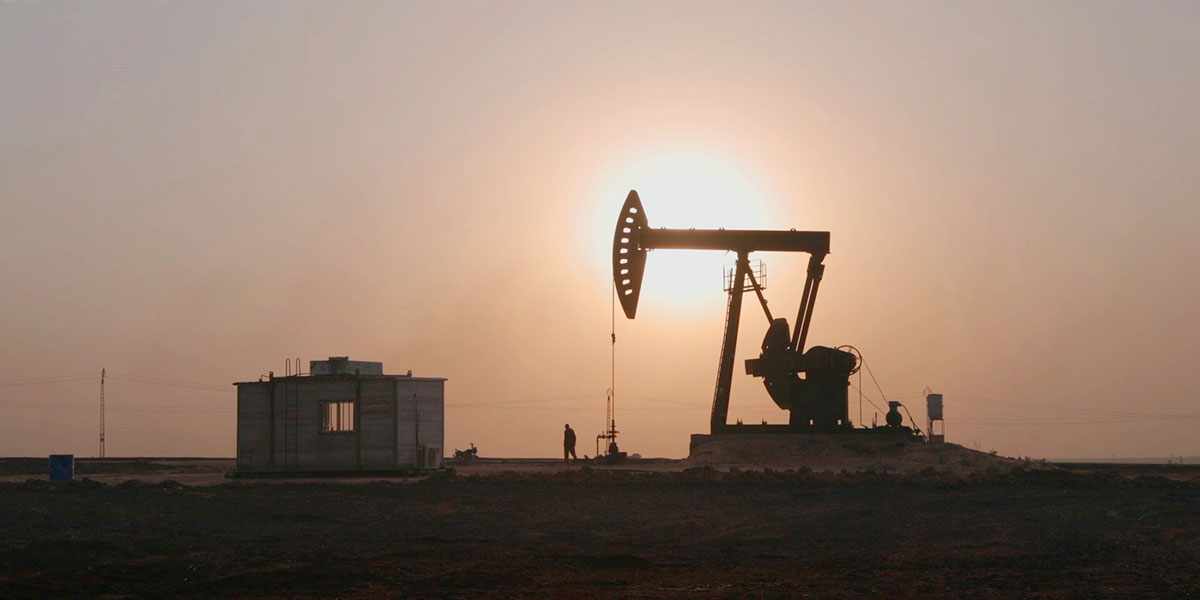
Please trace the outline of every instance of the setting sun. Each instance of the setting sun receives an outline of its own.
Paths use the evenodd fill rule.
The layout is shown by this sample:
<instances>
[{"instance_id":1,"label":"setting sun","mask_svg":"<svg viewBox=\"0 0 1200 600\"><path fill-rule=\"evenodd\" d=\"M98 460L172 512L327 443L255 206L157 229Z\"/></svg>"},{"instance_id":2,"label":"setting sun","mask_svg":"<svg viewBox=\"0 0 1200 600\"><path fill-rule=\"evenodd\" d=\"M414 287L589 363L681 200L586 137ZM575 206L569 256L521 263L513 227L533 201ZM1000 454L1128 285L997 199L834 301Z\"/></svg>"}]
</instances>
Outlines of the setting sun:
<instances>
[{"instance_id":1,"label":"setting sun","mask_svg":"<svg viewBox=\"0 0 1200 600\"><path fill-rule=\"evenodd\" d=\"M618 189L622 186L637 190L642 199L650 228L744 229L779 228L779 224L772 224L774 215L762 181L748 168L714 151L692 148L675 148L643 153L615 170L609 188ZM722 276L723 266L733 262L732 255L715 251L701 252L658 249L647 261L644 289L648 302L661 308L688 309L723 301ZM616 212L628 189L609 198L608 222L616 218Z\"/></svg>"}]
</instances>

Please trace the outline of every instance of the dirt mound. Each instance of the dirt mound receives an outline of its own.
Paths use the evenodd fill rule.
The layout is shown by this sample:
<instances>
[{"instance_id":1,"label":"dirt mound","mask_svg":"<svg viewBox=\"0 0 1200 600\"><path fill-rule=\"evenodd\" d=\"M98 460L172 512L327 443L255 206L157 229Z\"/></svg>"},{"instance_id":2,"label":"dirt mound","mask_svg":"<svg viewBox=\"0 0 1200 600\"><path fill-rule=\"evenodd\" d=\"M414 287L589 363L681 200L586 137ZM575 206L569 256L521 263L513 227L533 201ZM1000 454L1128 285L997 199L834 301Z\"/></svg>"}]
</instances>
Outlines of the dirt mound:
<instances>
[{"instance_id":1,"label":"dirt mound","mask_svg":"<svg viewBox=\"0 0 1200 600\"><path fill-rule=\"evenodd\" d=\"M760 468L731 466L726 470L708 466L695 466L679 471L631 471L590 468L586 466L554 472L538 471L509 471L463 476L449 475L427 479L420 484L432 487L525 484L558 488L583 487L594 489L617 486L694 485L790 485L830 487L853 486L861 487L906 486L941 488L986 485L1072 489L1196 489L1198 483L1174 480L1159 476L1127 477L1115 472L1076 472L1047 465L1021 463L1014 466L1000 466L993 464L983 469L967 471L927 466L916 472L859 470L815 471L805 467L778 470L767 467Z\"/></svg>"},{"instance_id":2,"label":"dirt mound","mask_svg":"<svg viewBox=\"0 0 1200 600\"><path fill-rule=\"evenodd\" d=\"M817 471L916 473L930 467L952 473L965 474L992 469L1008 469L1021 465L1031 468L1041 467L1040 463L1033 463L968 449L955 444L891 439L876 440L860 439L833 440L791 436L744 436L713 437L693 444L691 456L684 462L691 466L709 466L724 470L731 467L789 469L805 468Z\"/></svg>"}]
</instances>

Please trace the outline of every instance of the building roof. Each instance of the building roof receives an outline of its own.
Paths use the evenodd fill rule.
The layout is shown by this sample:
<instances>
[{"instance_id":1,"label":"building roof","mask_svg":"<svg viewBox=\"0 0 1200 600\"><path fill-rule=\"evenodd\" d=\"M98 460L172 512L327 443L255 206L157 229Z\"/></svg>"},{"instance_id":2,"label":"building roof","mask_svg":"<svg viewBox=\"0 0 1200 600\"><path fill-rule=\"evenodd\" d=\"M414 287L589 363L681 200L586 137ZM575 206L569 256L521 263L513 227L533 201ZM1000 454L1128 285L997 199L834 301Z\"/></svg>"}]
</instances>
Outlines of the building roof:
<instances>
[{"instance_id":1,"label":"building roof","mask_svg":"<svg viewBox=\"0 0 1200 600\"><path fill-rule=\"evenodd\" d=\"M344 374L335 374L333 375L306 375L276 376L271 379L265 379L252 381L236 382L232 385L243 385L264 384L279 381L284 381L290 383L313 383L347 381L378 380L393 380L427 382L445 382L448 378L436 377L421 377L406 375L366 375Z\"/></svg>"}]
</instances>

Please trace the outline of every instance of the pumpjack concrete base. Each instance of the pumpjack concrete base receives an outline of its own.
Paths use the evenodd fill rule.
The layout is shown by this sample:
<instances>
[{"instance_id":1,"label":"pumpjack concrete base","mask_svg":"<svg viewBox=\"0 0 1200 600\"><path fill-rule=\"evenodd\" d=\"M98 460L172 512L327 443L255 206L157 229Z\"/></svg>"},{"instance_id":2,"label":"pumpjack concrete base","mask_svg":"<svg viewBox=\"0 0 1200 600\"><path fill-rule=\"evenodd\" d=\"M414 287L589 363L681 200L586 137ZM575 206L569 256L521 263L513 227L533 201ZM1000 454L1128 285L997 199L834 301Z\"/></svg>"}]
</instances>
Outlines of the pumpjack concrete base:
<instances>
[{"instance_id":1,"label":"pumpjack concrete base","mask_svg":"<svg viewBox=\"0 0 1200 600\"><path fill-rule=\"evenodd\" d=\"M689 449L689 457L694 458L708 446L739 447L770 446L774 443L785 442L790 445L817 444L840 442L882 442L886 443L903 442L925 442L924 438L915 434L910 427L883 427L855 429L847 429L837 433L792 430L785 425L774 426L750 425L746 426L729 426L732 431L713 434L692 434Z\"/></svg>"}]
</instances>

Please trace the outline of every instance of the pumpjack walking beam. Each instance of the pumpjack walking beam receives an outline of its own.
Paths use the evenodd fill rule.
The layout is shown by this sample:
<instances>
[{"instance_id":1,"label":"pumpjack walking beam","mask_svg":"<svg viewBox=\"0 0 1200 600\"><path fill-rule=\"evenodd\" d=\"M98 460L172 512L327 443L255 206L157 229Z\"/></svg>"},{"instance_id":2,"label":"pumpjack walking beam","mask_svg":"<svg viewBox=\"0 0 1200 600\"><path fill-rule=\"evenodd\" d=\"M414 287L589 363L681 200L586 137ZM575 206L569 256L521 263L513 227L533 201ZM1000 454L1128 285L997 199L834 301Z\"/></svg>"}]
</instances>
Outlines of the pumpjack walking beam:
<instances>
[{"instance_id":1,"label":"pumpjack walking beam","mask_svg":"<svg viewBox=\"0 0 1200 600\"><path fill-rule=\"evenodd\" d=\"M829 253L830 232L820 231L709 230L650 228L637 192L631 189L621 210L614 236L613 271L619 300L627 319L635 318L645 265L646 251L653 249L691 249L733 251L738 255L733 284L731 288L717 383L715 391L711 419L712 433L717 433L726 427L727 414L742 301L746 278L750 277L765 311L767 306L749 268L748 255L752 250L806 252L811 254L806 283L791 347L797 352L803 351L819 285L824 270L823 259Z\"/></svg>"}]
</instances>

